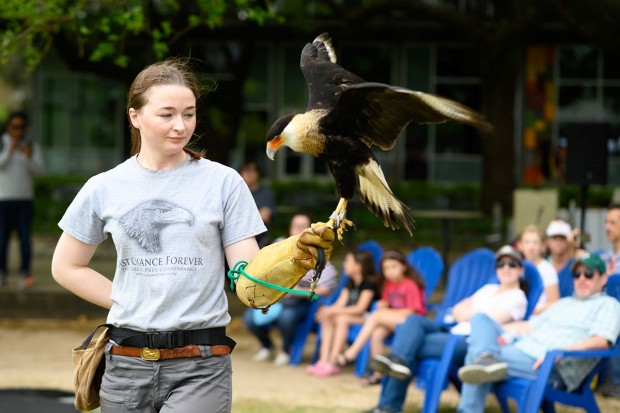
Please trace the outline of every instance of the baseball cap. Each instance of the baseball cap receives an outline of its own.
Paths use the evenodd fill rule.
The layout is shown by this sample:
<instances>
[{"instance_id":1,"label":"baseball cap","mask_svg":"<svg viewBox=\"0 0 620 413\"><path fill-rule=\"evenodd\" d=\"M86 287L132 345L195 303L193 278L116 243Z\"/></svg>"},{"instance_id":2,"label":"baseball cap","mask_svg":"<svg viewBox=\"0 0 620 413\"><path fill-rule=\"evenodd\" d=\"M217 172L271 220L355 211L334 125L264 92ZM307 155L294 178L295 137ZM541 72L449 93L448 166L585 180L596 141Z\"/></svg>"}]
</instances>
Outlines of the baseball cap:
<instances>
[{"instance_id":1,"label":"baseball cap","mask_svg":"<svg viewBox=\"0 0 620 413\"><path fill-rule=\"evenodd\" d=\"M599 271L600 274L606 274L606 265L604 261L597 255L593 254L586 254L577 259L573 265L571 269L574 270L579 264L583 265L589 269Z\"/></svg>"},{"instance_id":2,"label":"baseball cap","mask_svg":"<svg viewBox=\"0 0 620 413\"><path fill-rule=\"evenodd\" d=\"M495 259L498 260L503 257L507 256L512 258L519 262L520 263L522 262L523 258L521 254L518 250L513 247L509 245L504 245L498 250L497 251L495 255Z\"/></svg>"},{"instance_id":3,"label":"baseball cap","mask_svg":"<svg viewBox=\"0 0 620 413\"><path fill-rule=\"evenodd\" d=\"M562 220L552 220L548 225L546 231L546 237L562 236L567 237L571 234L571 225L566 222Z\"/></svg>"}]
</instances>

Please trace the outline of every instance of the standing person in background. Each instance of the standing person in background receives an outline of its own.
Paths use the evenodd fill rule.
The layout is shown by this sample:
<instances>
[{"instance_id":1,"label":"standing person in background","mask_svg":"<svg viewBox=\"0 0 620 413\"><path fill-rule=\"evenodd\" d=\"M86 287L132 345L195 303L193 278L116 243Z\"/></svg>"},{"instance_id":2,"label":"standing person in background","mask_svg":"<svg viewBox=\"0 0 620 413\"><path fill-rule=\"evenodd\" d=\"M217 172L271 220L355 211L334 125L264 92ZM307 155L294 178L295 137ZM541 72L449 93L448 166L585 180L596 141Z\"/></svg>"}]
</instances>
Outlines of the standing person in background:
<instances>
[{"instance_id":1,"label":"standing person in background","mask_svg":"<svg viewBox=\"0 0 620 413\"><path fill-rule=\"evenodd\" d=\"M350 251L345 256L343 264L344 275L348 276L348 281L340 293L333 305L321 307L317 313L316 318L320 325L321 331L320 354L318 361L312 365L308 366L307 371L316 376L330 376L340 373L340 369L335 361L336 358L346 346L351 325L362 325L376 297L378 286L378 281L372 256L368 251Z\"/></svg>"},{"instance_id":2,"label":"standing person in background","mask_svg":"<svg viewBox=\"0 0 620 413\"><path fill-rule=\"evenodd\" d=\"M605 230L607 238L611 245L611 247L600 254L600 256L606 263L608 274L620 273L620 204L612 204L608 207L605 222Z\"/></svg>"},{"instance_id":3,"label":"standing person in background","mask_svg":"<svg viewBox=\"0 0 620 413\"><path fill-rule=\"evenodd\" d=\"M384 354L384 340L394 332L398 324L402 323L412 314L426 315L426 310L424 296L424 283L421 277L413 267L407 262L406 258L400 251L388 250L383 254L381 262L381 297L377 304L377 309L370 314L364 323L362 328L351 346L336 358L336 363L341 367L351 364L369 340L371 344L371 357L377 354ZM382 377L376 370L366 381L370 385L380 384Z\"/></svg>"},{"instance_id":4,"label":"standing person in background","mask_svg":"<svg viewBox=\"0 0 620 413\"><path fill-rule=\"evenodd\" d=\"M556 302L560 297L559 280L557 272L551 264L545 258L545 236L541 229L537 226L533 225L528 225L522 231L518 243L518 248L524 256L524 258L534 264L538 270L544 285L544 290L534 310L533 314L538 315Z\"/></svg>"},{"instance_id":5,"label":"standing person in background","mask_svg":"<svg viewBox=\"0 0 620 413\"><path fill-rule=\"evenodd\" d=\"M611 204L607 210L605 225L605 230L608 241L611 243L611 247L600 254L600 256L606 264L607 271L609 275L620 273L620 204ZM609 359L607 374L605 383L602 387L602 394L606 397L620 398L620 356L614 356Z\"/></svg>"},{"instance_id":6,"label":"standing person in background","mask_svg":"<svg viewBox=\"0 0 620 413\"><path fill-rule=\"evenodd\" d=\"M31 269L32 253L31 227L34 214L34 189L33 178L43 172L43 160L40 147L30 139L26 132L28 125L28 119L26 114L22 112L15 112L10 114L0 141L0 286L7 286L8 266L8 249L12 230L16 231L20 240L21 260L20 272L22 288L27 288L34 284Z\"/></svg>"},{"instance_id":7,"label":"standing person in background","mask_svg":"<svg viewBox=\"0 0 620 413\"><path fill-rule=\"evenodd\" d=\"M110 340L105 349L105 369L99 393L102 413L204 412L228 413L232 411L232 352L235 342L225 334L230 318L224 280L225 260L231 268L240 261L249 261L248 267L273 260L268 252L259 251L255 236L266 230L246 185L235 170L207 159L187 146L194 135L200 86L186 59L171 59L148 66L137 75L128 92L127 113L131 128L132 156L114 168L90 178L78 193L59 223L62 232L52 259L52 276L60 284L85 300L110 310L107 317ZM89 265L97 247L110 235L118 253L113 281ZM319 241L313 229L303 232L290 249L304 257L302 249L323 247L328 255L333 232L327 234L328 242ZM317 236L324 241L323 232ZM290 247L285 239L283 247Z\"/></svg>"},{"instance_id":8,"label":"standing person in background","mask_svg":"<svg viewBox=\"0 0 620 413\"><path fill-rule=\"evenodd\" d=\"M243 163L239 171L251 192L264 224L269 231L275 219L276 202L274 193L268 188L261 185L261 176L258 164L254 161L248 161ZM268 232L264 232L256 237L258 243L261 248L269 243Z\"/></svg>"},{"instance_id":9,"label":"standing person in background","mask_svg":"<svg viewBox=\"0 0 620 413\"><path fill-rule=\"evenodd\" d=\"M271 306L267 314L262 314L261 310L249 308L243 313L243 320L246 327L260 342L261 347L253 357L254 361L264 362L274 357L274 364L280 366L288 364L290 360L290 349L299 325L307 315L311 306L311 302L307 297L293 294L287 294L279 301ZM315 289L316 294L320 296L328 296L337 284L337 269L328 260ZM299 214L292 217L289 228L289 236L297 235L310 227L312 222L310 216ZM296 290L310 291L310 278L314 271L310 270L295 287ZM276 350L270 335L270 331L276 327L280 332L282 343L281 349Z\"/></svg>"}]
</instances>

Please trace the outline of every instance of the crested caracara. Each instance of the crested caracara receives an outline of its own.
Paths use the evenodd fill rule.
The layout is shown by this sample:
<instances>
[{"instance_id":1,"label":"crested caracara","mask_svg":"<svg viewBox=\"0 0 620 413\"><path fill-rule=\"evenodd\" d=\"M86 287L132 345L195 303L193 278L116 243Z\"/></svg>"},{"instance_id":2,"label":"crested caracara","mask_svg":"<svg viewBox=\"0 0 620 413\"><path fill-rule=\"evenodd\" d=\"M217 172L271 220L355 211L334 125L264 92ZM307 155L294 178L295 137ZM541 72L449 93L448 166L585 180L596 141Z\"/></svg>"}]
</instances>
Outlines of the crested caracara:
<instances>
[{"instance_id":1,"label":"crested caracara","mask_svg":"<svg viewBox=\"0 0 620 413\"><path fill-rule=\"evenodd\" d=\"M412 234L413 220L409 212L409 208L394 196L371 149L374 144L385 151L393 148L397 139L409 123L430 124L454 121L470 125L487 132L491 127L480 114L461 104L445 98L404 88L378 83L365 82L362 78L344 69L336 63L336 55L328 34L324 32L311 43L306 44L301 53L300 66L307 83L309 96L306 112L288 114L276 120L267 133L267 156L272 160L277 150L284 145L295 151L307 153L326 161L336 183L336 192L340 199L338 206L329 218L335 222L340 240L345 226L352 223L346 219L346 207L356 190L361 200L376 215L382 219L385 226L394 229L402 227Z\"/></svg>"}]
</instances>

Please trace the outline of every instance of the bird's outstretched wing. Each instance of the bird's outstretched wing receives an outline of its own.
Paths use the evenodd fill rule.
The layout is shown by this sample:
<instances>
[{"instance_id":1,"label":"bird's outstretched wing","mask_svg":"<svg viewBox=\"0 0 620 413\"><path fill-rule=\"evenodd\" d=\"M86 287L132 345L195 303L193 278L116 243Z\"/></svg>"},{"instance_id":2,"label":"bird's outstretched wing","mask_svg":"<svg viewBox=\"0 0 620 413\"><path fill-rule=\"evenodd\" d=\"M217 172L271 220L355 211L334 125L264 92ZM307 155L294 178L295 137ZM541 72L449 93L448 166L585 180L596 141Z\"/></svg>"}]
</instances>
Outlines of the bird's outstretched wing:
<instances>
[{"instance_id":1,"label":"bird's outstretched wing","mask_svg":"<svg viewBox=\"0 0 620 413\"><path fill-rule=\"evenodd\" d=\"M322 125L334 132L339 132L366 138L384 150L388 150L392 148L406 126L412 122L420 124L433 124L454 121L470 125L486 132L491 129L491 125L477 112L459 103L443 97L384 84L367 82L349 85L345 87L332 111L322 119Z\"/></svg>"},{"instance_id":2,"label":"bird's outstretched wing","mask_svg":"<svg viewBox=\"0 0 620 413\"><path fill-rule=\"evenodd\" d=\"M315 38L313 42L305 45L301 54L300 67L307 83L309 96L306 111L317 109L327 109L332 107L337 101L345 85L349 85L364 82L362 78L344 69L336 63L337 59L336 54L328 34L324 33Z\"/></svg>"}]
</instances>

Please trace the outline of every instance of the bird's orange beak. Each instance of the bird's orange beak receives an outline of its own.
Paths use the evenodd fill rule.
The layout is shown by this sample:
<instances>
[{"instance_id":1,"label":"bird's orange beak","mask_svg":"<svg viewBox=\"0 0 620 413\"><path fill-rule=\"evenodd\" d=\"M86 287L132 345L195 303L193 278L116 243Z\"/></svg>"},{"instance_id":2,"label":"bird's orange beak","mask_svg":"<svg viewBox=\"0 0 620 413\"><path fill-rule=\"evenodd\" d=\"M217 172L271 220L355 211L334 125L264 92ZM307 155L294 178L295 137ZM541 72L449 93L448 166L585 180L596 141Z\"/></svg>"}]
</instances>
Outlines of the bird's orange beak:
<instances>
[{"instance_id":1,"label":"bird's orange beak","mask_svg":"<svg viewBox=\"0 0 620 413\"><path fill-rule=\"evenodd\" d=\"M266 153L267 157L272 160L274 160L275 154L283 144L284 143L284 139L280 134L267 142Z\"/></svg>"}]
</instances>

